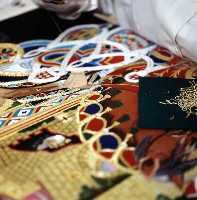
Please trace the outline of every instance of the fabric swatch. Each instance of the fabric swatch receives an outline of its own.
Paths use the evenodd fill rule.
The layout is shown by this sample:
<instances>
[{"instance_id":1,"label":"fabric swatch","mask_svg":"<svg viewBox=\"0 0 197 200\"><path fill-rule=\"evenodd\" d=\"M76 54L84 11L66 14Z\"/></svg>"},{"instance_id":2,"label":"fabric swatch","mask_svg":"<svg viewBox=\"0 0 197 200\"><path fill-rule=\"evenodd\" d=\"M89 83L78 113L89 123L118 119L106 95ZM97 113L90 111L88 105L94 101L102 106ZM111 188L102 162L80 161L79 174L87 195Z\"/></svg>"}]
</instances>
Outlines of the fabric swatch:
<instances>
[{"instance_id":1,"label":"fabric swatch","mask_svg":"<svg viewBox=\"0 0 197 200\"><path fill-rule=\"evenodd\" d=\"M197 81L195 80L178 79L168 78L141 78L139 85L140 89L139 94L139 122L138 124L140 128L151 128L174 129L197 130Z\"/></svg>"}]
</instances>

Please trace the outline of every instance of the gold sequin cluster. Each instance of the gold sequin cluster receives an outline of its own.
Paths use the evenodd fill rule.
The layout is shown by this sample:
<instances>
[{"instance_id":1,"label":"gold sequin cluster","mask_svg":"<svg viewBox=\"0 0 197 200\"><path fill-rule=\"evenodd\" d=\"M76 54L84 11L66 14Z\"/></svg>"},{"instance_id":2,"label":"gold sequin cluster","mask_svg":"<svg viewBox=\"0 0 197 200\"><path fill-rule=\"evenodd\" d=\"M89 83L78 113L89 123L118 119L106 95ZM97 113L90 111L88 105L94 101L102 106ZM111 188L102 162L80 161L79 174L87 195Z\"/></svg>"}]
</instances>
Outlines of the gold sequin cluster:
<instances>
[{"instance_id":1,"label":"gold sequin cluster","mask_svg":"<svg viewBox=\"0 0 197 200\"><path fill-rule=\"evenodd\" d=\"M166 104L177 105L181 108L181 110L187 113L187 118L192 114L197 116L197 83L195 81L191 81L191 86L185 88L181 88L180 90L180 94L176 96L176 97L166 101L165 103L163 102L159 102L162 104Z\"/></svg>"}]
</instances>

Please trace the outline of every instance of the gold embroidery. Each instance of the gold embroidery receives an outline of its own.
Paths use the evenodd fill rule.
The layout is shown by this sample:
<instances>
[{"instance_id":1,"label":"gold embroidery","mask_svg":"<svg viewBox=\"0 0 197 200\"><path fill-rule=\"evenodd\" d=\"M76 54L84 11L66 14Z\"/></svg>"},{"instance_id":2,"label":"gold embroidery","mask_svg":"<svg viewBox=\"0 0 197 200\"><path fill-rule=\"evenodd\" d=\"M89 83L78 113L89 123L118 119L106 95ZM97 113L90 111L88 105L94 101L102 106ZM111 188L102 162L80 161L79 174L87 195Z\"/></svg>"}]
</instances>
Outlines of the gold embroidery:
<instances>
[{"instance_id":1,"label":"gold embroidery","mask_svg":"<svg viewBox=\"0 0 197 200\"><path fill-rule=\"evenodd\" d=\"M178 105L181 109L183 111L187 113L187 118L192 114L197 116L197 83L195 81L191 81L191 86L185 88L181 88L180 91L180 95L178 95L171 99L165 101L167 102L158 102L161 104L165 104Z\"/></svg>"}]
</instances>

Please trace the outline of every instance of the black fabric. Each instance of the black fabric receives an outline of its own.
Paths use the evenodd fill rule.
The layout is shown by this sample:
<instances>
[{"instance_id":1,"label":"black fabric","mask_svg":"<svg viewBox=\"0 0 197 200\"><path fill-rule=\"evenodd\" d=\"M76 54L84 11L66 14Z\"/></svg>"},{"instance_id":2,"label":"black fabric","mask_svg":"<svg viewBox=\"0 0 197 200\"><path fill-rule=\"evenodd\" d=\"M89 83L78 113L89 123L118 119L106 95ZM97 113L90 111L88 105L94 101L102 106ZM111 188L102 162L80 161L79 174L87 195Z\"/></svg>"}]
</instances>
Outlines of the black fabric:
<instances>
[{"instance_id":1,"label":"black fabric","mask_svg":"<svg viewBox=\"0 0 197 200\"><path fill-rule=\"evenodd\" d=\"M183 99L188 107L189 103L189 98L195 105L197 100L195 96L197 97L197 85L195 90L195 85L197 82L197 80L174 79L170 78L141 78L139 83L140 87L139 94L139 119L138 124L140 128L153 128L172 129L195 130L197 130L197 107L193 106L191 108L192 113L189 114L189 106L187 111L182 111L182 106L177 105L177 100L173 99L176 97L183 102ZM184 95L180 97L181 92L181 88L185 88L187 90L186 93L189 94L190 92L190 98ZM188 87L191 87L193 84L193 88L188 92Z\"/></svg>"},{"instance_id":2,"label":"black fabric","mask_svg":"<svg viewBox=\"0 0 197 200\"><path fill-rule=\"evenodd\" d=\"M29 12L23 14L16 17L11 18L1 22L0 23L1 28L0 29L0 42L7 42L18 43L29 40L40 39L52 39L56 38L59 34L68 28L76 25L87 24L101 24L105 22L103 21L98 19L93 16L93 12L91 12L83 13L80 18L79 18L75 20L64 20L57 17L55 13L42 9L36 9L36 10Z\"/></svg>"}]
</instances>

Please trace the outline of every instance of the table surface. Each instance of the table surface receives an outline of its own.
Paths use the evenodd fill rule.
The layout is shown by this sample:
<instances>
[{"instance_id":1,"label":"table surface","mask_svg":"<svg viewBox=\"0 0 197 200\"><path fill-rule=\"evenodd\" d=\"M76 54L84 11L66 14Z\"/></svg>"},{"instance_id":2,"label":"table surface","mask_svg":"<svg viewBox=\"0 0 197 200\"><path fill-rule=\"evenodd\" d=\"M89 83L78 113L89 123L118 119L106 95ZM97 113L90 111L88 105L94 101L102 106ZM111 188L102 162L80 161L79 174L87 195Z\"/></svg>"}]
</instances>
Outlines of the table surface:
<instances>
[{"instance_id":1,"label":"table surface","mask_svg":"<svg viewBox=\"0 0 197 200\"><path fill-rule=\"evenodd\" d=\"M23 6L20 5L16 6L7 6L3 8L0 8L0 22L6 20L10 18L12 18L25 13L28 12L32 11L38 8L38 6L34 4L32 0L23 0L22 2Z\"/></svg>"}]
</instances>

